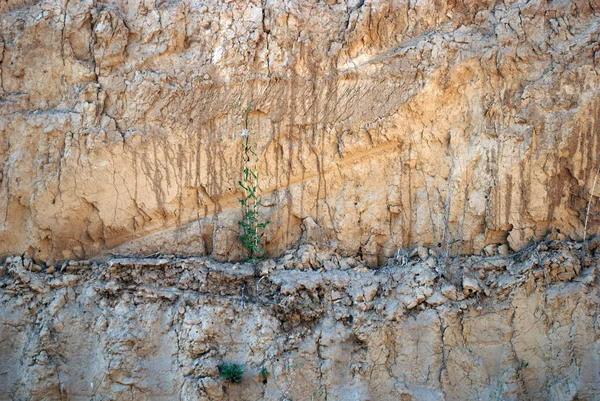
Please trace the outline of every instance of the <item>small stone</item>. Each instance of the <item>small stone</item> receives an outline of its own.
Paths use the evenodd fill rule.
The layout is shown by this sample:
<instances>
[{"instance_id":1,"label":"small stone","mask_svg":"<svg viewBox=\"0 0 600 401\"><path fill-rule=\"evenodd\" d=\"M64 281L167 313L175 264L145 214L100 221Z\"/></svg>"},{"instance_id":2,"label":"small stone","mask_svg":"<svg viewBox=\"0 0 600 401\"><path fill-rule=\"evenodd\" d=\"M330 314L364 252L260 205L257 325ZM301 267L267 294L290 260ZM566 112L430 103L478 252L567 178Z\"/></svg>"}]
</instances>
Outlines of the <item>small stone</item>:
<instances>
[{"instance_id":1,"label":"small stone","mask_svg":"<svg viewBox=\"0 0 600 401\"><path fill-rule=\"evenodd\" d=\"M385 305L382 315L388 320L393 321L400 321L405 313L404 307L403 303L395 300L389 300Z\"/></svg>"},{"instance_id":2,"label":"small stone","mask_svg":"<svg viewBox=\"0 0 600 401\"><path fill-rule=\"evenodd\" d=\"M496 245L494 244L489 244L483 248L484 254L487 256L492 256L496 255L498 250Z\"/></svg>"},{"instance_id":3,"label":"small stone","mask_svg":"<svg viewBox=\"0 0 600 401\"><path fill-rule=\"evenodd\" d=\"M338 266L336 263L330 260L326 260L323 264L323 267L326 271L337 270Z\"/></svg>"},{"instance_id":4,"label":"small stone","mask_svg":"<svg viewBox=\"0 0 600 401\"><path fill-rule=\"evenodd\" d=\"M480 291L479 283L478 283L476 279L467 276L463 278L463 283L462 283L465 296L469 296Z\"/></svg>"},{"instance_id":5,"label":"small stone","mask_svg":"<svg viewBox=\"0 0 600 401\"><path fill-rule=\"evenodd\" d=\"M363 265L362 264L358 264L354 270L355 272L360 273L365 273L369 272L369 269Z\"/></svg>"},{"instance_id":6,"label":"small stone","mask_svg":"<svg viewBox=\"0 0 600 401\"><path fill-rule=\"evenodd\" d=\"M300 248L297 253L301 263L304 270L309 270L317 266L317 256L315 247L310 245L305 245Z\"/></svg>"},{"instance_id":7,"label":"small stone","mask_svg":"<svg viewBox=\"0 0 600 401\"><path fill-rule=\"evenodd\" d=\"M267 261L263 261L259 264L259 268L260 276L263 277L269 275L277 266L273 260L265 260Z\"/></svg>"},{"instance_id":8,"label":"small stone","mask_svg":"<svg viewBox=\"0 0 600 401\"><path fill-rule=\"evenodd\" d=\"M31 271L34 272L38 272L42 271L42 266L36 264L32 264L30 268Z\"/></svg>"},{"instance_id":9,"label":"small stone","mask_svg":"<svg viewBox=\"0 0 600 401\"><path fill-rule=\"evenodd\" d=\"M368 302L372 301L375 297L380 286L376 283L371 285L364 288L363 289L364 299L367 303Z\"/></svg>"},{"instance_id":10,"label":"small stone","mask_svg":"<svg viewBox=\"0 0 600 401\"><path fill-rule=\"evenodd\" d=\"M453 301L457 301L459 299L455 285L447 284L443 286L442 285L441 291L442 295L443 295L447 298Z\"/></svg>"},{"instance_id":11,"label":"small stone","mask_svg":"<svg viewBox=\"0 0 600 401\"><path fill-rule=\"evenodd\" d=\"M437 261L435 258L431 257L426 261L426 264L429 268L433 270L437 268Z\"/></svg>"},{"instance_id":12,"label":"small stone","mask_svg":"<svg viewBox=\"0 0 600 401\"><path fill-rule=\"evenodd\" d=\"M44 350L43 350L39 352L35 359L38 365L48 365L49 363L49 359L46 351Z\"/></svg>"},{"instance_id":13,"label":"small stone","mask_svg":"<svg viewBox=\"0 0 600 401\"><path fill-rule=\"evenodd\" d=\"M30 288L39 293L47 293L49 290L47 286L44 281L43 281L36 278L30 282L29 285Z\"/></svg>"},{"instance_id":14,"label":"small stone","mask_svg":"<svg viewBox=\"0 0 600 401\"><path fill-rule=\"evenodd\" d=\"M357 266L357 262L355 258L351 257L349 257L344 259L343 258L343 262L345 262L348 266L352 267L356 267Z\"/></svg>"},{"instance_id":15,"label":"small stone","mask_svg":"<svg viewBox=\"0 0 600 401\"><path fill-rule=\"evenodd\" d=\"M401 207L397 205L390 205L389 204L388 209L391 214L400 214L401 212Z\"/></svg>"},{"instance_id":16,"label":"small stone","mask_svg":"<svg viewBox=\"0 0 600 401\"><path fill-rule=\"evenodd\" d=\"M422 246L419 246L417 249L417 254L422 261L423 261L427 260L429 256L429 252L428 249Z\"/></svg>"},{"instance_id":17,"label":"small stone","mask_svg":"<svg viewBox=\"0 0 600 401\"><path fill-rule=\"evenodd\" d=\"M59 292L53 300L48 307L48 312L51 316L55 316L58 312L66 303L67 302L66 291L62 290L64 291Z\"/></svg>"},{"instance_id":18,"label":"small stone","mask_svg":"<svg viewBox=\"0 0 600 401\"><path fill-rule=\"evenodd\" d=\"M339 264L340 266L340 270L347 270L351 269L351 267L347 262L346 260L341 260Z\"/></svg>"},{"instance_id":19,"label":"small stone","mask_svg":"<svg viewBox=\"0 0 600 401\"><path fill-rule=\"evenodd\" d=\"M405 305L408 310L414 309L419 303L419 302L416 296L412 296L410 297L406 297L404 300Z\"/></svg>"},{"instance_id":20,"label":"small stone","mask_svg":"<svg viewBox=\"0 0 600 401\"><path fill-rule=\"evenodd\" d=\"M440 293L441 292L435 291L431 296L427 298L425 302L429 305L433 307L436 307L443 304L447 301L447 298Z\"/></svg>"},{"instance_id":21,"label":"small stone","mask_svg":"<svg viewBox=\"0 0 600 401\"><path fill-rule=\"evenodd\" d=\"M437 278L437 274L433 271L430 269L425 269L421 267L420 266L420 270L419 270L417 275L416 275L415 279L418 284L422 286L432 286Z\"/></svg>"},{"instance_id":22,"label":"small stone","mask_svg":"<svg viewBox=\"0 0 600 401\"><path fill-rule=\"evenodd\" d=\"M499 246L498 246L497 250L499 255L503 256L507 256L509 254L510 250L509 246L507 244L503 244Z\"/></svg>"},{"instance_id":23,"label":"small stone","mask_svg":"<svg viewBox=\"0 0 600 401\"><path fill-rule=\"evenodd\" d=\"M433 289L430 287L419 287L421 288L417 289L417 292L423 295L423 301L427 298L431 296L433 293Z\"/></svg>"},{"instance_id":24,"label":"small stone","mask_svg":"<svg viewBox=\"0 0 600 401\"><path fill-rule=\"evenodd\" d=\"M414 293L410 295L406 295L401 298L407 309L409 310L413 309L425 301L427 297L431 295L432 290L427 288L423 289L419 288Z\"/></svg>"}]
</instances>

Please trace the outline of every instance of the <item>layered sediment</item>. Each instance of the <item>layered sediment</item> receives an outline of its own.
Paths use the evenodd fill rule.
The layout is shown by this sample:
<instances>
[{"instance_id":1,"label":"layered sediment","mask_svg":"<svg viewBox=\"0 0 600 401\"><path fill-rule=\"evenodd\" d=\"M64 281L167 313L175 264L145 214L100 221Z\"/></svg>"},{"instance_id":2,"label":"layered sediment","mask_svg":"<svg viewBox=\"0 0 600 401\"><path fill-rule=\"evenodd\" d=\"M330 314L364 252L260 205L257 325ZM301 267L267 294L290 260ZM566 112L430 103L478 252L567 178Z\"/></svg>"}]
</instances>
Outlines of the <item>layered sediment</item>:
<instances>
[{"instance_id":1,"label":"layered sediment","mask_svg":"<svg viewBox=\"0 0 600 401\"><path fill-rule=\"evenodd\" d=\"M242 123L248 119L258 155L263 217L271 221L264 237L268 253L275 256L300 243L321 241L342 254L371 253L386 259L398 250L431 245L452 255L480 253L485 246L506 244L516 252L554 228L576 241L599 232L599 185L594 186L599 166L599 3L592 1L354 1L344 2L264 1L8 1L0 4L0 211L0 257L21 253L41 263L115 255L145 256L160 252L188 255L210 255L221 260L242 260L246 255L238 239Z\"/></svg>"},{"instance_id":2,"label":"layered sediment","mask_svg":"<svg viewBox=\"0 0 600 401\"><path fill-rule=\"evenodd\" d=\"M552 239L509 256L465 257L444 262L434 251L423 247L389 260L383 268L369 269L359 261L308 245L276 259L244 264L219 263L205 258L121 258L102 263L83 261L47 267L19 257L10 258L0 269L0 399L55 400L329 400L587 400L600 399L599 308L598 278L600 241L590 242L588 249L582 244ZM242 384L227 383L217 368L228 361L245 365Z\"/></svg>"}]
</instances>

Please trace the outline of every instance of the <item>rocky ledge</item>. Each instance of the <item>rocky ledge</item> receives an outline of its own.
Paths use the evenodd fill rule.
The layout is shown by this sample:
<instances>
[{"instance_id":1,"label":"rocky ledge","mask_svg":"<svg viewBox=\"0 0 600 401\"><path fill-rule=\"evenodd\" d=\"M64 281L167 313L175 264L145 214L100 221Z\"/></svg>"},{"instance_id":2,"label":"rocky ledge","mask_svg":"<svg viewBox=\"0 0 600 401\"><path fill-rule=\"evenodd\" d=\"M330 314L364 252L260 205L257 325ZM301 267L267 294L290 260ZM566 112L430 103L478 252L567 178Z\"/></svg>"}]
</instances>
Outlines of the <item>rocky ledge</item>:
<instances>
[{"instance_id":1,"label":"rocky ledge","mask_svg":"<svg viewBox=\"0 0 600 401\"><path fill-rule=\"evenodd\" d=\"M491 256L440 257L434 250L423 248L397 255L380 268L369 268L360 258L344 257L307 244L275 260L233 264L192 257L119 258L101 262L74 261L58 266L39 265L21 257L8 258L0 270L0 399L26 400L227 400L506 400L529 399L565 400L600 399L600 326L597 270L600 266L600 238L586 244L550 239L511 255L488 250ZM219 366L228 361L245 366L242 383L228 383L219 373Z\"/></svg>"}]
</instances>

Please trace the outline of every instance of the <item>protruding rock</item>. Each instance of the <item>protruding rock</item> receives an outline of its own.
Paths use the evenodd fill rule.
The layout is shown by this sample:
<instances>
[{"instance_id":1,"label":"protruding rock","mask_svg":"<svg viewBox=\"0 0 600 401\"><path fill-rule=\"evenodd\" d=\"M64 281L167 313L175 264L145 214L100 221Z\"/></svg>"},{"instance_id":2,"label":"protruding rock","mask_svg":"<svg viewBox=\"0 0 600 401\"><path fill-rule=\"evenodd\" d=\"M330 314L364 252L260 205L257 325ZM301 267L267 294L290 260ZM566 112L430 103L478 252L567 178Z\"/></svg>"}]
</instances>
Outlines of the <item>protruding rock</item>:
<instances>
[{"instance_id":1,"label":"protruding rock","mask_svg":"<svg viewBox=\"0 0 600 401\"><path fill-rule=\"evenodd\" d=\"M432 295L427 298L425 302L429 305L433 307L436 307L443 304L447 301L447 298L439 292L435 291Z\"/></svg>"},{"instance_id":2,"label":"protruding rock","mask_svg":"<svg viewBox=\"0 0 600 401\"><path fill-rule=\"evenodd\" d=\"M459 294L455 286L450 284L447 284L442 286L441 290L441 294L447 298L453 301L458 301L462 299L463 299L462 294L459 295Z\"/></svg>"},{"instance_id":3,"label":"protruding rock","mask_svg":"<svg viewBox=\"0 0 600 401\"><path fill-rule=\"evenodd\" d=\"M380 286L376 283L373 284L363 288L364 300L365 302L369 302L373 300L375 297Z\"/></svg>"},{"instance_id":4,"label":"protruding rock","mask_svg":"<svg viewBox=\"0 0 600 401\"><path fill-rule=\"evenodd\" d=\"M498 249L496 244L490 244L486 246L485 246L483 250L485 255L488 256L493 256L497 254L498 253Z\"/></svg>"},{"instance_id":5,"label":"protruding rock","mask_svg":"<svg viewBox=\"0 0 600 401\"><path fill-rule=\"evenodd\" d=\"M273 271L275 270L277 266L275 262L272 260L261 261L258 267L259 268L260 276L263 277L268 275Z\"/></svg>"},{"instance_id":6,"label":"protruding rock","mask_svg":"<svg viewBox=\"0 0 600 401\"><path fill-rule=\"evenodd\" d=\"M462 283L464 295L467 297L472 295L480 291L480 287L478 282L475 278L467 276L465 276Z\"/></svg>"},{"instance_id":7,"label":"protruding rock","mask_svg":"<svg viewBox=\"0 0 600 401\"><path fill-rule=\"evenodd\" d=\"M428 249L422 246L420 246L416 249L418 257L423 261L427 260L429 257L429 253Z\"/></svg>"},{"instance_id":8,"label":"protruding rock","mask_svg":"<svg viewBox=\"0 0 600 401\"><path fill-rule=\"evenodd\" d=\"M499 255L504 256L508 255L510 252L510 247L506 244L501 244L503 245L499 245L497 249Z\"/></svg>"}]
</instances>

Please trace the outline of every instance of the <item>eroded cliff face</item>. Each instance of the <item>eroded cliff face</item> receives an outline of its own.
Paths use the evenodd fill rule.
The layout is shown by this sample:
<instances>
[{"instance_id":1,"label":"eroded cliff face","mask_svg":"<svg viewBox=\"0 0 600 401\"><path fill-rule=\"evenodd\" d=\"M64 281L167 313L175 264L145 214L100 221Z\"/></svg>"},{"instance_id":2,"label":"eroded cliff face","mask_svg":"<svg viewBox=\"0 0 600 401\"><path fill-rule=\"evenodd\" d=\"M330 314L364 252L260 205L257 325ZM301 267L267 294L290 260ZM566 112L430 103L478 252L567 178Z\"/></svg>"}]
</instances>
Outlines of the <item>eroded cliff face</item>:
<instances>
[{"instance_id":1,"label":"eroded cliff face","mask_svg":"<svg viewBox=\"0 0 600 401\"><path fill-rule=\"evenodd\" d=\"M13 400L288 400L406 400L600 400L600 299L598 279L600 264L600 238L587 244L550 240L510 256L464 257L443 265L434 250L423 248L391 260L381 269L368 269L355 259L307 245L276 260L233 265L202 258L118 258L103 263L71 262L57 268L39 265L20 257L10 258L0 269L0 399ZM218 367L227 360L246 365L242 384L227 384L219 374Z\"/></svg>"},{"instance_id":2,"label":"eroded cliff face","mask_svg":"<svg viewBox=\"0 0 600 401\"><path fill-rule=\"evenodd\" d=\"M285 1L9 0L0 2L0 258L0 366L0 399L18 400L394 400L600 400L599 308L600 226L600 1L463 1L413 0ZM269 259L253 263L223 263L249 257L239 240L242 127L246 121L256 150L262 197L261 218L271 221L263 238ZM217 367L228 360L246 364L243 384L226 384Z\"/></svg>"},{"instance_id":3,"label":"eroded cliff face","mask_svg":"<svg viewBox=\"0 0 600 401\"><path fill-rule=\"evenodd\" d=\"M27 1L7 1L0 3L0 132L0 211L0 255L25 254L35 260L50 262L112 254L147 255L160 252L235 260L245 255L238 240L241 111L252 102L250 120L260 159L259 168L264 203L261 212L271 223L264 238L272 256L299 242L325 243L342 254L386 255L421 244L432 245L451 255L478 253L488 244L507 244L515 252L554 227L570 238L582 239L587 215L587 235L598 232L600 185L594 186L600 150L598 52L600 48L600 3L596 1L325 1Z\"/></svg>"}]
</instances>

